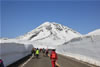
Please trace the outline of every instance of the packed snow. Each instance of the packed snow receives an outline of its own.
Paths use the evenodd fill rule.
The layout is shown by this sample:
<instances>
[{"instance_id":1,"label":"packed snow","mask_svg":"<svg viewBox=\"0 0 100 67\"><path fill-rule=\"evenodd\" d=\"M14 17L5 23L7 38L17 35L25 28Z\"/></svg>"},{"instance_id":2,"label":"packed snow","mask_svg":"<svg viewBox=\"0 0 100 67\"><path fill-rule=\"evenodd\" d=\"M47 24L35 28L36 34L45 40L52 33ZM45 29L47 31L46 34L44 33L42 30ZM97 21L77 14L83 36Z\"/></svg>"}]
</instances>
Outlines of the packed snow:
<instances>
[{"instance_id":1,"label":"packed snow","mask_svg":"<svg viewBox=\"0 0 100 67\"><path fill-rule=\"evenodd\" d=\"M89 33L87 34L89 35L100 35L100 29L98 29L93 31Z\"/></svg>"},{"instance_id":2,"label":"packed snow","mask_svg":"<svg viewBox=\"0 0 100 67\"><path fill-rule=\"evenodd\" d=\"M5 66L9 65L17 61L30 54L31 54L31 51L33 47L31 44L25 44L11 43L0 43L0 57L3 61Z\"/></svg>"},{"instance_id":3,"label":"packed snow","mask_svg":"<svg viewBox=\"0 0 100 67\"><path fill-rule=\"evenodd\" d=\"M61 54L75 58L79 60L80 60L93 64L100 66L100 35L96 35L94 36L86 36L75 38L69 41L64 43L64 44L57 47L57 52Z\"/></svg>"}]
</instances>

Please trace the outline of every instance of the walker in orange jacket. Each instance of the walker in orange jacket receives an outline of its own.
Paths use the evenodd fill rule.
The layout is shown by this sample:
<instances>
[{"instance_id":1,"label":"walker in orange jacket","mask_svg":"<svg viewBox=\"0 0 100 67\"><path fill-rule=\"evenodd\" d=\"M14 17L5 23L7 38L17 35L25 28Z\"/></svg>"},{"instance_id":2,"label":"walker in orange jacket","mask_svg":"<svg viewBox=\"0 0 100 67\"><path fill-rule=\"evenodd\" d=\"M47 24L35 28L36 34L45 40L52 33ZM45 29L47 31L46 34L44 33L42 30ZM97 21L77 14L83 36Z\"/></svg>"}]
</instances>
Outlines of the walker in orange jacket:
<instances>
[{"instance_id":1,"label":"walker in orange jacket","mask_svg":"<svg viewBox=\"0 0 100 67\"><path fill-rule=\"evenodd\" d=\"M57 60L57 53L56 55L55 49L53 49L50 56L52 67L53 67L57 66L55 64Z\"/></svg>"}]
</instances>

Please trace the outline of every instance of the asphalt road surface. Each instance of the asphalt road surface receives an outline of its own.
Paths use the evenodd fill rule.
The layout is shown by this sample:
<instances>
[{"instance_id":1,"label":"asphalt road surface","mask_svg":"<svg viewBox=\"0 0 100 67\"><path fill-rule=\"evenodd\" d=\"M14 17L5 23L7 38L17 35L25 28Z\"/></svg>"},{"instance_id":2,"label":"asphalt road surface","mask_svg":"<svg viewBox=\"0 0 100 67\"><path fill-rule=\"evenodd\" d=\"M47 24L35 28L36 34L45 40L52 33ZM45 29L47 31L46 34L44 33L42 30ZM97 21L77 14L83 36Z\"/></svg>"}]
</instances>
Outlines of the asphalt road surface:
<instances>
[{"instance_id":1,"label":"asphalt road surface","mask_svg":"<svg viewBox=\"0 0 100 67\"><path fill-rule=\"evenodd\" d=\"M69 57L64 56L60 55L58 55L59 60L56 62L59 63L60 67L94 67L96 66L92 66L88 64L86 64L82 62Z\"/></svg>"},{"instance_id":2,"label":"asphalt road surface","mask_svg":"<svg viewBox=\"0 0 100 67\"><path fill-rule=\"evenodd\" d=\"M41 53L38 59L36 57L32 57L26 61L26 60L18 66L13 66L15 65L11 66L8 67L51 67L51 62L49 57L43 56L43 54ZM59 55L58 54L58 59L57 63L59 67L95 67L97 66L93 66L79 61L65 56ZM16 65L18 65L17 63Z\"/></svg>"},{"instance_id":3,"label":"asphalt road surface","mask_svg":"<svg viewBox=\"0 0 100 67\"><path fill-rule=\"evenodd\" d=\"M31 58L33 59L31 60L25 65L22 67L51 67L51 62L49 58L50 57L45 56L44 57L41 53L38 59L35 57Z\"/></svg>"}]
</instances>

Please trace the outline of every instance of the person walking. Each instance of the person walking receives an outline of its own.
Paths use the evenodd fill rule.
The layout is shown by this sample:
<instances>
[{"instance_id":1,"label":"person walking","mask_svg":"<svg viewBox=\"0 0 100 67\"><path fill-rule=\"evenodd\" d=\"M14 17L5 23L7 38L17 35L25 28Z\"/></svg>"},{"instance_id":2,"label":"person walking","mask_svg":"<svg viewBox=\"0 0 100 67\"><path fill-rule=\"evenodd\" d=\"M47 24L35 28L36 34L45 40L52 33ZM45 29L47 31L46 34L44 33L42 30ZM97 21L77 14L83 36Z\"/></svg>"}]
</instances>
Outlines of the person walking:
<instances>
[{"instance_id":1,"label":"person walking","mask_svg":"<svg viewBox=\"0 0 100 67\"><path fill-rule=\"evenodd\" d=\"M4 67L3 61L0 59L0 67Z\"/></svg>"},{"instance_id":2,"label":"person walking","mask_svg":"<svg viewBox=\"0 0 100 67\"><path fill-rule=\"evenodd\" d=\"M39 56L39 49L37 47L36 52L36 58L40 57Z\"/></svg>"},{"instance_id":3,"label":"person walking","mask_svg":"<svg viewBox=\"0 0 100 67\"><path fill-rule=\"evenodd\" d=\"M42 49L41 47L40 50L40 54L42 50Z\"/></svg>"},{"instance_id":4,"label":"person walking","mask_svg":"<svg viewBox=\"0 0 100 67\"><path fill-rule=\"evenodd\" d=\"M45 55L45 49L44 48L42 49L43 55L44 57Z\"/></svg>"},{"instance_id":5,"label":"person walking","mask_svg":"<svg viewBox=\"0 0 100 67\"><path fill-rule=\"evenodd\" d=\"M46 49L46 56L48 56L49 51L50 50Z\"/></svg>"},{"instance_id":6,"label":"person walking","mask_svg":"<svg viewBox=\"0 0 100 67\"><path fill-rule=\"evenodd\" d=\"M57 52L56 54L55 49L53 49L50 56L52 67L56 67L57 56Z\"/></svg>"},{"instance_id":7,"label":"person walking","mask_svg":"<svg viewBox=\"0 0 100 67\"><path fill-rule=\"evenodd\" d=\"M33 53L35 57L36 50L34 47L32 50L32 55Z\"/></svg>"}]
</instances>

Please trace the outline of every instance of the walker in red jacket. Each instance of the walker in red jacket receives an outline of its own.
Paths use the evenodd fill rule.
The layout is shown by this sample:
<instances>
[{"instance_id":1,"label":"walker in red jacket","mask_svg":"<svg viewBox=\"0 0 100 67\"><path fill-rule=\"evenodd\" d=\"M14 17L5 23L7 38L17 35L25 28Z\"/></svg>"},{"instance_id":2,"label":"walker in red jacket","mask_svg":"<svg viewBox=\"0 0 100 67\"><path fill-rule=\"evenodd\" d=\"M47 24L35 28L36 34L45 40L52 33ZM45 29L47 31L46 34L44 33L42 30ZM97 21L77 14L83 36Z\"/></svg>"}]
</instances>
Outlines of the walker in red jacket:
<instances>
[{"instance_id":1,"label":"walker in red jacket","mask_svg":"<svg viewBox=\"0 0 100 67\"><path fill-rule=\"evenodd\" d=\"M52 67L53 67L57 66L55 64L57 60L57 53L56 55L55 49L53 49L50 56Z\"/></svg>"},{"instance_id":2,"label":"walker in red jacket","mask_svg":"<svg viewBox=\"0 0 100 67\"><path fill-rule=\"evenodd\" d=\"M0 67L4 67L3 61L0 59Z\"/></svg>"}]
</instances>

